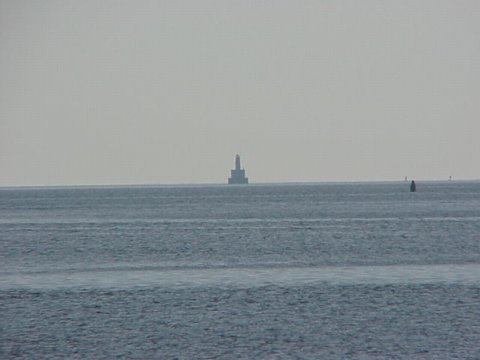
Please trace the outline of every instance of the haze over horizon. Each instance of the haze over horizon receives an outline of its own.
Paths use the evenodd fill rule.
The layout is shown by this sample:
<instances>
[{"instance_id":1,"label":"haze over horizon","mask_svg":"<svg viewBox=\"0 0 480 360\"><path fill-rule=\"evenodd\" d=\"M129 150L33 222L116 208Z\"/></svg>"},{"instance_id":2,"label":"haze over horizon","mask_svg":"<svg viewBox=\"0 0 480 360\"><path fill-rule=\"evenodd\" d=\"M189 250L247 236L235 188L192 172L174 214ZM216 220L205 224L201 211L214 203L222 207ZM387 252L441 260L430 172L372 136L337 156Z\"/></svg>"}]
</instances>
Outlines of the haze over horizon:
<instances>
[{"instance_id":1,"label":"haze over horizon","mask_svg":"<svg viewBox=\"0 0 480 360\"><path fill-rule=\"evenodd\" d=\"M251 182L388 181L408 178L437 180L458 179L480 179L480 100L480 2L472 0L342 1L191 1L173 2L146 0L134 1L99 0L73 1L54 0L36 1L0 0L0 186L226 183L237 152Z\"/></svg>"}]
</instances>

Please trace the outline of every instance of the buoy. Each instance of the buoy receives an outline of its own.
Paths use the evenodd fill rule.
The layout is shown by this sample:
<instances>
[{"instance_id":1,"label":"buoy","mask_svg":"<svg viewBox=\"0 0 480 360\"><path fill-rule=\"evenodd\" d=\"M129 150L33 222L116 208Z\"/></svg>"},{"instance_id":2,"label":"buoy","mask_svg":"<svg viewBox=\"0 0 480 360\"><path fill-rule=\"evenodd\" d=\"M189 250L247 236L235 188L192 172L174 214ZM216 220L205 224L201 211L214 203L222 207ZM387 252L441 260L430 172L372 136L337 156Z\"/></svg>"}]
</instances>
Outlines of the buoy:
<instances>
[{"instance_id":1,"label":"buoy","mask_svg":"<svg viewBox=\"0 0 480 360\"><path fill-rule=\"evenodd\" d=\"M412 180L410 186L410 192L416 192L416 186L415 181Z\"/></svg>"}]
</instances>

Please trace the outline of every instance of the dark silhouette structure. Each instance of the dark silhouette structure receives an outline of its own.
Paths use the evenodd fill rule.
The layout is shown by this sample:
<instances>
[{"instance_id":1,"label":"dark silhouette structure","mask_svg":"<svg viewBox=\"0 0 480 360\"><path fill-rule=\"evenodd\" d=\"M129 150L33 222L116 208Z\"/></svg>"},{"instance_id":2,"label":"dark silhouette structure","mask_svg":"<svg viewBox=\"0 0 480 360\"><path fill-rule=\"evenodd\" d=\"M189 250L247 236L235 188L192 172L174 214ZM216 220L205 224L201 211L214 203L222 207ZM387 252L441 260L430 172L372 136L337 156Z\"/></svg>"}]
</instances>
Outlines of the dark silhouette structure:
<instances>
[{"instance_id":1,"label":"dark silhouette structure","mask_svg":"<svg viewBox=\"0 0 480 360\"><path fill-rule=\"evenodd\" d=\"M410 186L410 192L416 192L416 186L415 181L412 180Z\"/></svg>"},{"instance_id":2,"label":"dark silhouette structure","mask_svg":"<svg viewBox=\"0 0 480 360\"><path fill-rule=\"evenodd\" d=\"M231 169L231 176L228 180L228 184L248 184L248 179L245 175L245 170L241 169L240 160L240 156L237 154L235 158L235 169Z\"/></svg>"}]
</instances>

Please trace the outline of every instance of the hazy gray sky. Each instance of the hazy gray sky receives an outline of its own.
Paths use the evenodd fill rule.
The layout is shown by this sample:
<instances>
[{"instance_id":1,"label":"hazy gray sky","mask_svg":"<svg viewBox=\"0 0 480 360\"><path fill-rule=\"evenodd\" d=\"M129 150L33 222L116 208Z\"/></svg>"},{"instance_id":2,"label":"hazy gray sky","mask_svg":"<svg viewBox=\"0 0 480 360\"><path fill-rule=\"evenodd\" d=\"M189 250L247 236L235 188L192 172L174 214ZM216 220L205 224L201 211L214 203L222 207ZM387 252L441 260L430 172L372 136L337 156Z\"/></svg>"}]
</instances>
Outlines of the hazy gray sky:
<instances>
[{"instance_id":1,"label":"hazy gray sky","mask_svg":"<svg viewBox=\"0 0 480 360\"><path fill-rule=\"evenodd\" d=\"M57 0L0 0L0 185L113 184L150 183L225 183L237 151L252 182L360 180L402 180L405 175L418 179L480 179L480 0L344 1L289 1L243 0L233 1Z\"/></svg>"}]
</instances>

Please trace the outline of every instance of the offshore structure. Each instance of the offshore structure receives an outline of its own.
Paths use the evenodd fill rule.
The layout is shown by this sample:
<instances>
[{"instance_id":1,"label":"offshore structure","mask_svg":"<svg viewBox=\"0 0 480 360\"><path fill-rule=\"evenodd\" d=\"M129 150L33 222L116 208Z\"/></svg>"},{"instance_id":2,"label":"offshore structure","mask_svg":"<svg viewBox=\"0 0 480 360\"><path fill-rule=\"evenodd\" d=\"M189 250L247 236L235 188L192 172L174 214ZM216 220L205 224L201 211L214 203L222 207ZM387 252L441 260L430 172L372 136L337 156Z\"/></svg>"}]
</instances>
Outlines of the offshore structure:
<instances>
[{"instance_id":1,"label":"offshore structure","mask_svg":"<svg viewBox=\"0 0 480 360\"><path fill-rule=\"evenodd\" d=\"M228 184L248 184L248 179L245 175L245 170L241 169L240 160L240 156L237 154L235 158L235 169L232 169L230 178L228 178Z\"/></svg>"}]
</instances>

